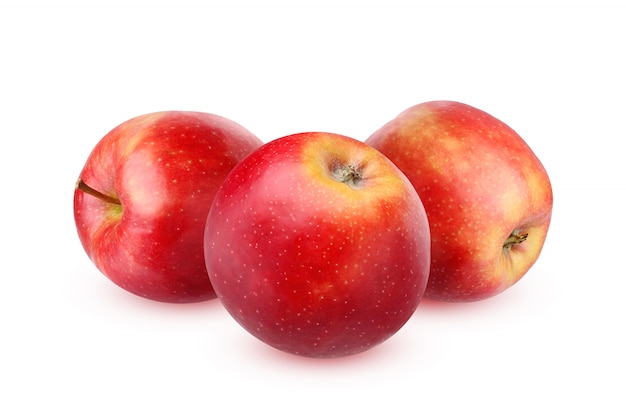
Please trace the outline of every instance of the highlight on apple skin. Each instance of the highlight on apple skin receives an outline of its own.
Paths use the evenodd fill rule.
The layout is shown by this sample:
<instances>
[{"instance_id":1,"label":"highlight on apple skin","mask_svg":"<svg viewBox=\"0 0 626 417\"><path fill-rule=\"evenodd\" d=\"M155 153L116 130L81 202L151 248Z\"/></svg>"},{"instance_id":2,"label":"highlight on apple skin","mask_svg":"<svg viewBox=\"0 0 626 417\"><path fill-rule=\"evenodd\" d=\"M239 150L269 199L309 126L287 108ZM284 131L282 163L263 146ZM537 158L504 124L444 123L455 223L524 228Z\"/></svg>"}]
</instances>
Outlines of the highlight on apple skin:
<instances>
[{"instance_id":1,"label":"highlight on apple skin","mask_svg":"<svg viewBox=\"0 0 626 417\"><path fill-rule=\"evenodd\" d=\"M252 153L233 169L219 189L208 216L205 233L205 255L208 272L219 299L236 321L257 338L275 348L295 355L324 358L352 355L376 346L398 331L414 313L426 287L430 262L430 238L426 213L418 195L404 174L379 152L360 141L332 133L311 132L296 134L273 140Z\"/></svg>"},{"instance_id":2,"label":"highlight on apple skin","mask_svg":"<svg viewBox=\"0 0 626 417\"><path fill-rule=\"evenodd\" d=\"M164 111L142 115L129 120L114 128L97 143L87 160L76 184L74 195L74 217L79 238L84 249L98 269L115 284L136 295L158 301L177 303L199 302L216 297L206 271L203 249L203 237L206 218L215 194L225 177L238 162L263 144L261 140L240 125L226 118L209 113L176 111Z\"/></svg>"},{"instance_id":3,"label":"highlight on apple skin","mask_svg":"<svg viewBox=\"0 0 626 417\"><path fill-rule=\"evenodd\" d=\"M509 126L487 113L463 103L451 101L433 101L416 105L406 110L371 135L365 142L390 158L407 176L421 197L429 219L432 242L432 263L428 286L425 293L426 298L443 301L458 302L483 300L500 293L519 281L539 258L550 225L553 203L553 195L550 180L542 163L523 139Z\"/></svg>"}]
</instances>

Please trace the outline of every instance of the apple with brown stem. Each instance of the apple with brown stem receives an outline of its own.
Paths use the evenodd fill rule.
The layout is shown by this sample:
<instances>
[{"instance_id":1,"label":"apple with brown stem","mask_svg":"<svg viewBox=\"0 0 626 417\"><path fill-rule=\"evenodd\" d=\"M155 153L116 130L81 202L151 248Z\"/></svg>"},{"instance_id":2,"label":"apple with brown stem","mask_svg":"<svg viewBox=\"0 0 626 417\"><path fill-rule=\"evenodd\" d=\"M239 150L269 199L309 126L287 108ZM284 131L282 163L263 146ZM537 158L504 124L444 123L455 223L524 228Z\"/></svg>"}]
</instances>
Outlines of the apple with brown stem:
<instances>
[{"instance_id":1,"label":"apple with brown stem","mask_svg":"<svg viewBox=\"0 0 626 417\"><path fill-rule=\"evenodd\" d=\"M371 135L365 142L386 155L406 174L422 199L428 215L432 239L432 262L426 298L447 301L473 301L488 298L505 290L520 280L537 260L544 244L551 219L553 200L551 184L545 168L526 142L509 126L485 112L465 104L451 101L433 101L411 107Z\"/></svg>"},{"instance_id":2,"label":"apple with brown stem","mask_svg":"<svg viewBox=\"0 0 626 417\"><path fill-rule=\"evenodd\" d=\"M134 294L153 300L176 303L204 301L216 297L206 271L203 250L203 237L205 221L214 196L225 177L236 164L262 144L261 140L241 126L228 119L208 113L175 111L165 111L138 116L117 126L99 141L89 156L76 184L74 196L74 216L79 238L87 254L101 272L116 284Z\"/></svg>"}]
</instances>

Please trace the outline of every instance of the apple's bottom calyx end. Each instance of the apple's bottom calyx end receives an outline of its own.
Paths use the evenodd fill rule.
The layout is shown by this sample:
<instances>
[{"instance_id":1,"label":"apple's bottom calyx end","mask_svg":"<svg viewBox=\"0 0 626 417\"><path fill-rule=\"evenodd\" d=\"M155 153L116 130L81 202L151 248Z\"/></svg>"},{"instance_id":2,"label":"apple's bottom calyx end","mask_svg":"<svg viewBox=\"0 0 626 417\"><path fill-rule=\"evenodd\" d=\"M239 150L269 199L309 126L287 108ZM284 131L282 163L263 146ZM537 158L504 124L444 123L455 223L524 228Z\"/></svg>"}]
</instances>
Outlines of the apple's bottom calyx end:
<instances>
[{"instance_id":1,"label":"apple's bottom calyx end","mask_svg":"<svg viewBox=\"0 0 626 417\"><path fill-rule=\"evenodd\" d=\"M338 181L354 187L358 186L360 182L363 178L360 170L352 165L338 165L332 168L332 173L333 177Z\"/></svg>"},{"instance_id":2,"label":"apple's bottom calyx end","mask_svg":"<svg viewBox=\"0 0 626 417\"><path fill-rule=\"evenodd\" d=\"M520 233L516 231L515 231L511 233L511 234L506 240L503 245L504 250L505 249L509 249L513 246L517 244L519 244L525 241L528 237L528 233Z\"/></svg>"}]
</instances>

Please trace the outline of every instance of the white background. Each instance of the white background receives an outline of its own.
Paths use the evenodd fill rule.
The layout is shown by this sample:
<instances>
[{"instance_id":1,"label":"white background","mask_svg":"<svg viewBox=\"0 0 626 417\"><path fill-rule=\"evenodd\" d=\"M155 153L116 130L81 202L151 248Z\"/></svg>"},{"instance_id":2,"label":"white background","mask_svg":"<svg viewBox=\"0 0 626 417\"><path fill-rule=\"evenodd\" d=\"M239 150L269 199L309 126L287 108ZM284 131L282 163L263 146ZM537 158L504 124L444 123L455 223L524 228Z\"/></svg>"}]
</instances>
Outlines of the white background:
<instances>
[{"instance_id":1,"label":"white background","mask_svg":"<svg viewBox=\"0 0 626 417\"><path fill-rule=\"evenodd\" d=\"M66 1L8 0L0 4L0 283L0 415L5 416L422 416L626 416L624 399L626 367L626 275L623 265L626 230L623 212L626 173L621 145L625 140L626 8L622 0L426 1L253 1ZM410 321L391 339L367 353L339 360L309 360L288 355L263 345L238 326L216 300L192 305L169 305L140 299L114 286L95 269L80 246L73 223L72 197L77 176L95 143L116 125L132 117L156 110L200 110L234 119L266 141L300 131L323 129L363 139L410 105L434 99L455 99L485 110L509 124L523 136L549 170L555 197L552 226L540 260L516 286L491 300L468 304L440 305L424 302Z\"/></svg>"}]
</instances>

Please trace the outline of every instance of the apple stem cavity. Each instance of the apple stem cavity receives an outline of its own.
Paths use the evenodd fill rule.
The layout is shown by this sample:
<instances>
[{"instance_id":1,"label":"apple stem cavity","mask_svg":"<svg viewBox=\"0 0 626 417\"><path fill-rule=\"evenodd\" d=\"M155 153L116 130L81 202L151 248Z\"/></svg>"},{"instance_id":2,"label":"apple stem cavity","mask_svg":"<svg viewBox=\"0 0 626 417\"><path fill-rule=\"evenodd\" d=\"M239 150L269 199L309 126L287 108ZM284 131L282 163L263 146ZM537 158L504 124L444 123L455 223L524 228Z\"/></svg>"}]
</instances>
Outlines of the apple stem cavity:
<instances>
[{"instance_id":1,"label":"apple stem cavity","mask_svg":"<svg viewBox=\"0 0 626 417\"><path fill-rule=\"evenodd\" d=\"M101 200L108 203L117 205L121 205L119 198L109 196L102 193L94 189L88 185L81 179L79 179L76 184L76 189L77 189L90 195L100 199Z\"/></svg>"},{"instance_id":2,"label":"apple stem cavity","mask_svg":"<svg viewBox=\"0 0 626 417\"><path fill-rule=\"evenodd\" d=\"M519 231L515 230L509 235L509 236L504 243L503 248L505 249L509 249L513 246L521 243L525 241L528 237L528 233L520 233Z\"/></svg>"},{"instance_id":3,"label":"apple stem cavity","mask_svg":"<svg viewBox=\"0 0 626 417\"><path fill-rule=\"evenodd\" d=\"M360 170L353 166L354 165L339 165L332 169L332 174L333 178L342 183L344 183L354 188L358 187L363 178Z\"/></svg>"}]
</instances>

